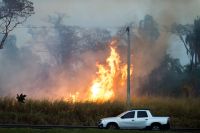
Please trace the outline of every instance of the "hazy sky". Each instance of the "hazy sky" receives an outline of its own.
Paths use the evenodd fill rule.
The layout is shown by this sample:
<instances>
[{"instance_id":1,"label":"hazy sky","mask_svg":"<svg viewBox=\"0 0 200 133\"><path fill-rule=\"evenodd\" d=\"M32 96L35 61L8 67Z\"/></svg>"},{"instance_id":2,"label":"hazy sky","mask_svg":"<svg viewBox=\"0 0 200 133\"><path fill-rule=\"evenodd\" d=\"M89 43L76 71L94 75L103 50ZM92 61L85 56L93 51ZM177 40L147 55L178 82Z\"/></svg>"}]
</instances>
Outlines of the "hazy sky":
<instances>
[{"instance_id":1,"label":"hazy sky","mask_svg":"<svg viewBox=\"0 0 200 133\"><path fill-rule=\"evenodd\" d=\"M185 24L188 23L192 23L195 17L199 15L200 11L200 0L31 0L34 4L35 10L35 14L31 16L28 20L24 25L48 26L48 17L57 14L55 13L65 14L66 16L64 23L67 25L76 25L84 27L99 27L112 29L114 31L118 27L126 24L130 22L136 22L138 25L138 21L142 19L147 14L152 15L155 19L161 26L165 25L169 25L174 22ZM27 28L17 28L14 33L17 33L17 40L18 46L22 45L26 45L26 41L31 37L27 33ZM181 48L179 55L175 56L179 57L183 56L185 52ZM180 46L173 45L171 49L175 48Z\"/></svg>"},{"instance_id":2,"label":"hazy sky","mask_svg":"<svg viewBox=\"0 0 200 133\"><path fill-rule=\"evenodd\" d=\"M33 24L37 24L47 19L47 16L56 13L62 13L66 14L69 18L66 18L66 24L75 25L100 27L98 26L107 27L113 27L123 25L131 21L135 21L139 20L144 17L145 14L150 14L154 16L158 21L164 21L168 16L173 21L181 22L185 23L190 22L197 16L200 11L199 4L200 6L200 0L39 0L31 0L34 4L36 14L30 19L28 23Z\"/></svg>"}]
</instances>

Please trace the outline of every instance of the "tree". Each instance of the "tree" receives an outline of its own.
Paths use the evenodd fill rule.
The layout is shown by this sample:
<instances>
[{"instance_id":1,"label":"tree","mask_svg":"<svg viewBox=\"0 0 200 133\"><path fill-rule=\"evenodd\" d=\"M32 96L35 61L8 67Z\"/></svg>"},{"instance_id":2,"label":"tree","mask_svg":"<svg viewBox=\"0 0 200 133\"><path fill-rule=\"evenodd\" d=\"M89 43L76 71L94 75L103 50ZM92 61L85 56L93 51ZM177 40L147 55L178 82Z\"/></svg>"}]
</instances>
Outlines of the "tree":
<instances>
[{"instance_id":1,"label":"tree","mask_svg":"<svg viewBox=\"0 0 200 133\"><path fill-rule=\"evenodd\" d=\"M27 0L2 0L0 3L0 34L2 34L1 37L0 45L0 49L2 49L8 36L10 32L14 30L14 29L17 25L21 24L26 21L28 17L30 17L33 13L34 15L34 10L33 3Z\"/></svg>"},{"instance_id":2,"label":"tree","mask_svg":"<svg viewBox=\"0 0 200 133\"><path fill-rule=\"evenodd\" d=\"M171 95L176 96L174 95L179 95L179 89L182 83L182 81L184 78L184 69L180 63L179 59L175 59L171 57L169 56L171 55L166 54L165 56L158 67L151 72L148 78L143 87L140 88L144 88L143 89L141 93L147 93L151 95Z\"/></svg>"},{"instance_id":3,"label":"tree","mask_svg":"<svg viewBox=\"0 0 200 133\"><path fill-rule=\"evenodd\" d=\"M185 73L187 74L187 78L184 81L184 88L183 88L186 93L187 96L192 95L188 93L194 93L195 95L199 95L200 93L199 84L200 80L200 65L199 67L200 61L200 19L198 16L194 21L194 23L189 25L190 24L184 25L178 24L174 24L172 27L172 32L178 35L186 48L187 54L190 58L190 63L186 68Z\"/></svg>"},{"instance_id":4,"label":"tree","mask_svg":"<svg viewBox=\"0 0 200 133\"><path fill-rule=\"evenodd\" d=\"M160 35L158 25L157 23L152 16L148 15L147 14L144 18L144 20L141 20L139 24L139 32L143 37L143 38L147 39L147 41L153 42L158 39L158 38Z\"/></svg>"},{"instance_id":5,"label":"tree","mask_svg":"<svg viewBox=\"0 0 200 133\"><path fill-rule=\"evenodd\" d=\"M200 62L200 18L198 17L194 20L194 24L192 25L184 25L178 24L180 25L174 24L172 27L172 32L178 34L178 35L183 43L190 58L190 71L193 71L195 67L196 69L197 67L197 66Z\"/></svg>"}]
</instances>

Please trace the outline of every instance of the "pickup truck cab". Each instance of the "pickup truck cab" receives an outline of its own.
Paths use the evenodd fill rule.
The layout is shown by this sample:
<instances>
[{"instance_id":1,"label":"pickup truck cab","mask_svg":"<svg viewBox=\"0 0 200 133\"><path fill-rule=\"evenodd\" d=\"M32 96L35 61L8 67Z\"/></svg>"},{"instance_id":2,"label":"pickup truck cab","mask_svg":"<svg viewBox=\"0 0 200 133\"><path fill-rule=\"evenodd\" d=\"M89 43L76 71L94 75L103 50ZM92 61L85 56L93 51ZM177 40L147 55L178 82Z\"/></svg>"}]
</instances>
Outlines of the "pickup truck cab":
<instances>
[{"instance_id":1,"label":"pickup truck cab","mask_svg":"<svg viewBox=\"0 0 200 133\"><path fill-rule=\"evenodd\" d=\"M146 110L132 110L124 112L121 114L115 117L104 118L102 119L98 122L98 126L99 128L116 129L147 129L156 130L169 129L170 127L169 120L171 119L168 117L156 117L152 116L151 112L150 111L145 109Z\"/></svg>"}]
</instances>

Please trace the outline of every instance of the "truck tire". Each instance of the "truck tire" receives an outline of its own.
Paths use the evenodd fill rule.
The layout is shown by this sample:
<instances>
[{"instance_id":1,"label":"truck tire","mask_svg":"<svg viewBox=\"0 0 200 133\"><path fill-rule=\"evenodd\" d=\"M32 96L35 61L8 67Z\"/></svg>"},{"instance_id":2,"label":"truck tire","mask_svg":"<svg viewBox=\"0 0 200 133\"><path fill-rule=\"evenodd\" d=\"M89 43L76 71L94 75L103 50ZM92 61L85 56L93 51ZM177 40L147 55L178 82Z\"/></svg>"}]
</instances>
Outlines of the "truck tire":
<instances>
[{"instance_id":1,"label":"truck tire","mask_svg":"<svg viewBox=\"0 0 200 133\"><path fill-rule=\"evenodd\" d=\"M157 131L161 130L161 126L162 127L160 123L153 123L151 126L151 130L156 131Z\"/></svg>"},{"instance_id":2,"label":"truck tire","mask_svg":"<svg viewBox=\"0 0 200 133\"><path fill-rule=\"evenodd\" d=\"M115 123L108 123L106 127L108 129L118 129L119 128L117 124Z\"/></svg>"}]
</instances>

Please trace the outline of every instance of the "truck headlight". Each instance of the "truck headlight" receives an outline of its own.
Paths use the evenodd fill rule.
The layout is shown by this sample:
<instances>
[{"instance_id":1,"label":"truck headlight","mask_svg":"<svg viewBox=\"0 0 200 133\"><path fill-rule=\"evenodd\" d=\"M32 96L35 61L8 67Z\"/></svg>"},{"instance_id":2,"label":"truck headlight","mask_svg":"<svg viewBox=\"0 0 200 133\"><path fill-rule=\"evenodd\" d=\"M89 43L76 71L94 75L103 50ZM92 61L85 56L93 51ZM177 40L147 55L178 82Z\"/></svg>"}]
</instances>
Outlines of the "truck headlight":
<instances>
[{"instance_id":1,"label":"truck headlight","mask_svg":"<svg viewBox=\"0 0 200 133\"><path fill-rule=\"evenodd\" d=\"M102 120L100 120L99 119L98 124L101 124L102 122Z\"/></svg>"}]
</instances>

